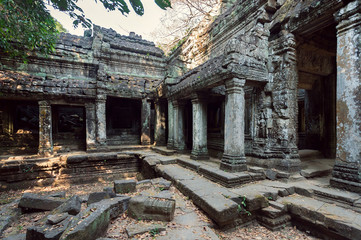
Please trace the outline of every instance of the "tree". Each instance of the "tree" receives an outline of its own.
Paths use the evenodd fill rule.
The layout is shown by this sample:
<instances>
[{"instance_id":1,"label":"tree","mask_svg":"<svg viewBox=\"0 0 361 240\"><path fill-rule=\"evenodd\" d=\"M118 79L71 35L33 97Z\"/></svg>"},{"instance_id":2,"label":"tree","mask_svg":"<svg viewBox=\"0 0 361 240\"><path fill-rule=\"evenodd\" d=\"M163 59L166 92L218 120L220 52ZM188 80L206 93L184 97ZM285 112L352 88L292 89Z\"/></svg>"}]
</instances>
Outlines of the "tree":
<instances>
[{"instance_id":1,"label":"tree","mask_svg":"<svg viewBox=\"0 0 361 240\"><path fill-rule=\"evenodd\" d=\"M54 51L54 47L58 36L57 24L55 20L46 9L46 4L50 5L54 8L66 13L74 20L73 23L76 28L80 24L85 27L91 27L92 24L90 19L87 19L82 9L77 4L77 0L0 0L0 49L6 53L13 57L20 56L24 58L27 56L29 50L32 51L35 49L44 54L48 54ZM96 2L101 2L105 8L111 11L117 10L124 14L128 14L130 11L127 3L123 0L93 0ZM136 14L143 15L144 9L141 0L128 0ZM170 7L170 0L155 0L156 4L163 9Z\"/></svg>"},{"instance_id":2,"label":"tree","mask_svg":"<svg viewBox=\"0 0 361 240\"><path fill-rule=\"evenodd\" d=\"M213 20L215 16L219 14L221 4L222 0L171 0L172 8L167 10L162 18L161 25L153 33L157 40L156 41L159 46L167 53L182 42L189 33L193 29L201 23L201 21L205 22L209 22Z\"/></svg>"}]
</instances>

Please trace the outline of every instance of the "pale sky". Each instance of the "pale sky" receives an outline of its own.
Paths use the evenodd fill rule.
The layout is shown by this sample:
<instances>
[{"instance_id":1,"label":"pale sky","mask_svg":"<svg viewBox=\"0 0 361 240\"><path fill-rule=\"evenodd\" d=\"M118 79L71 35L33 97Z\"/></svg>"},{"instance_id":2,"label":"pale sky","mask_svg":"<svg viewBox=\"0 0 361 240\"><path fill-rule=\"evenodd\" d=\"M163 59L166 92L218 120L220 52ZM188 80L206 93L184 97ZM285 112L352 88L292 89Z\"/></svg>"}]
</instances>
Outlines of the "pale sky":
<instances>
[{"instance_id":1,"label":"pale sky","mask_svg":"<svg viewBox=\"0 0 361 240\"><path fill-rule=\"evenodd\" d=\"M95 4L95 0L78 0L78 6L82 8L87 18L92 20L93 24L108 28L112 28L121 35L129 35L129 32L134 32L139 35L142 35L143 39L154 41L150 33L160 24L160 19L165 13L165 11L158 7L154 2L154 0L142 0L144 7L144 16L138 16L134 11L128 1L127 1L130 12L127 16L123 15L118 11L114 11L108 12L99 1ZM55 18L72 34L83 36L84 29L79 24L78 28L74 29L72 24L73 20L66 14L48 7L52 16Z\"/></svg>"}]
</instances>

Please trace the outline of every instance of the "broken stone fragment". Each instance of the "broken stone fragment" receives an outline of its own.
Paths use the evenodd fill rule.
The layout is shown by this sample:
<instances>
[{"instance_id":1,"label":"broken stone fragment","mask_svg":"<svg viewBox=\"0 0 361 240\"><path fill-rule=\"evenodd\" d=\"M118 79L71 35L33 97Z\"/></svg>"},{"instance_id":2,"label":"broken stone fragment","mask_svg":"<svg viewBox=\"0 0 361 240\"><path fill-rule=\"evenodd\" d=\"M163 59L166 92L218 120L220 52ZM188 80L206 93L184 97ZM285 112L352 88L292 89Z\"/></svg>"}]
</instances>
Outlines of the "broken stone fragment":
<instances>
[{"instance_id":1,"label":"broken stone fragment","mask_svg":"<svg viewBox=\"0 0 361 240\"><path fill-rule=\"evenodd\" d=\"M47 217L44 219L40 222L44 224L40 226L33 226L28 228L26 234L26 240L58 240L70 223L72 219L72 218L69 214L66 218L55 224L50 224L48 223L48 219Z\"/></svg>"},{"instance_id":2,"label":"broken stone fragment","mask_svg":"<svg viewBox=\"0 0 361 240\"><path fill-rule=\"evenodd\" d=\"M166 180L163 178L154 178L156 179L152 179L151 181L154 187L159 188L161 190L169 190L170 187L172 183L170 181Z\"/></svg>"},{"instance_id":3,"label":"broken stone fragment","mask_svg":"<svg viewBox=\"0 0 361 240\"><path fill-rule=\"evenodd\" d=\"M59 198L44 196L39 195L31 193L24 193L20 200L20 201L18 206L24 211L30 210L47 211L53 210L65 202L65 200Z\"/></svg>"},{"instance_id":4,"label":"broken stone fragment","mask_svg":"<svg viewBox=\"0 0 361 240\"><path fill-rule=\"evenodd\" d=\"M59 213L61 214L49 215L47 217L47 223L51 224L52 225L58 224L59 223L66 219L69 215L68 213Z\"/></svg>"},{"instance_id":5,"label":"broken stone fragment","mask_svg":"<svg viewBox=\"0 0 361 240\"><path fill-rule=\"evenodd\" d=\"M115 193L111 192L95 192L90 194L87 202L88 204L89 205L93 203L99 202L100 201L106 199L114 198L116 196Z\"/></svg>"},{"instance_id":6,"label":"broken stone fragment","mask_svg":"<svg viewBox=\"0 0 361 240\"><path fill-rule=\"evenodd\" d=\"M130 216L136 219L143 220L151 220L166 221L170 221L174 218L175 204L175 200L155 198L142 196L137 196L130 199L128 212Z\"/></svg>"},{"instance_id":7,"label":"broken stone fragment","mask_svg":"<svg viewBox=\"0 0 361 240\"><path fill-rule=\"evenodd\" d=\"M135 235L142 234L144 233L153 231L157 233L161 232L166 230L165 226L157 224L141 223L137 224L134 224L127 227L126 229L128 237L134 237Z\"/></svg>"},{"instance_id":8,"label":"broken stone fragment","mask_svg":"<svg viewBox=\"0 0 361 240\"><path fill-rule=\"evenodd\" d=\"M80 196L75 195L69 199L64 203L54 210L53 212L58 213L65 213L65 212L71 215L76 215L80 212L81 208L81 199L78 197Z\"/></svg>"},{"instance_id":9,"label":"broken stone fragment","mask_svg":"<svg viewBox=\"0 0 361 240\"><path fill-rule=\"evenodd\" d=\"M91 240L96 239L102 235L108 227L110 220L115 218L125 211L128 202L130 198L128 197L117 197L110 199L106 199L96 203L90 205L76 216L73 219L69 225L60 238L62 240L78 240L82 239Z\"/></svg>"},{"instance_id":10,"label":"broken stone fragment","mask_svg":"<svg viewBox=\"0 0 361 240\"><path fill-rule=\"evenodd\" d=\"M114 189L115 193L122 193L120 194L134 192L136 189L136 181L134 180L116 180L118 181L114 181Z\"/></svg>"}]
</instances>

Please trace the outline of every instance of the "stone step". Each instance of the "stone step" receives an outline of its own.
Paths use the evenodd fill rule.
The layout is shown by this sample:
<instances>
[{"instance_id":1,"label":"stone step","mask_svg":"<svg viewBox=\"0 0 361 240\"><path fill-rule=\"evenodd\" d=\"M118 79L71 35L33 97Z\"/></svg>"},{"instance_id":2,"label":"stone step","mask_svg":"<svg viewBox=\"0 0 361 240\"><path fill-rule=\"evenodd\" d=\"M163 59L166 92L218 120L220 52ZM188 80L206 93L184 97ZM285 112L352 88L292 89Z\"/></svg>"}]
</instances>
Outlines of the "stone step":
<instances>
[{"instance_id":1,"label":"stone step","mask_svg":"<svg viewBox=\"0 0 361 240\"><path fill-rule=\"evenodd\" d=\"M277 202L281 203L287 206L288 212L291 214L293 223L299 226L305 230L312 231L310 232L324 238L360 239L361 233L361 215L354 211L315 199L295 194L293 195L278 199Z\"/></svg>"},{"instance_id":2,"label":"stone step","mask_svg":"<svg viewBox=\"0 0 361 240\"><path fill-rule=\"evenodd\" d=\"M264 173L246 172L233 173L227 172L200 162L185 158L186 157L177 158L177 163L182 166L186 168L190 169L202 175L207 178L228 188L236 187L251 182L265 179Z\"/></svg>"},{"instance_id":3,"label":"stone step","mask_svg":"<svg viewBox=\"0 0 361 240\"><path fill-rule=\"evenodd\" d=\"M230 199L232 197L237 197L233 193L210 181L203 178L193 171L183 168L177 165L156 165L156 172L161 176L172 181L177 188L185 195L191 199L194 203L209 215L211 219L217 223L221 227L234 223L239 218L238 209L238 204Z\"/></svg>"},{"instance_id":4,"label":"stone step","mask_svg":"<svg viewBox=\"0 0 361 240\"><path fill-rule=\"evenodd\" d=\"M176 152L176 150L168 149L165 147L153 146L155 147L151 147L152 150L157 153L167 156L171 156L175 154Z\"/></svg>"}]
</instances>

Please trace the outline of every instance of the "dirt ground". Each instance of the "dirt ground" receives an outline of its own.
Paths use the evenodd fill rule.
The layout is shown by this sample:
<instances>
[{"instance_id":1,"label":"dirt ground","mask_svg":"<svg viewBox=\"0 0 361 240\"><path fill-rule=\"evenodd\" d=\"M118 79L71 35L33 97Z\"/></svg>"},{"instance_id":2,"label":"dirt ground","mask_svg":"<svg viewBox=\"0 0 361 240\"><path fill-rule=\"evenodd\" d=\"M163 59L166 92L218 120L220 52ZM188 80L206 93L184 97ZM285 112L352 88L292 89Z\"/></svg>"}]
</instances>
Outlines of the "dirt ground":
<instances>
[{"instance_id":1,"label":"dirt ground","mask_svg":"<svg viewBox=\"0 0 361 240\"><path fill-rule=\"evenodd\" d=\"M297 240L304 239L318 239L307 235L307 233L302 232L293 227L286 227L282 230L273 232L261 226L257 223L253 223L245 227L239 227L225 231L217 229L205 213L200 210L186 197L175 188L171 186L170 190L175 196L177 207L175 213L175 220L166 224L166 231L160 232L151 232L135 236L134 239L167 239L165 235L170 231L191 228L192 226L182 223L177 222L177 216L194 213L198 216L197 220L204 230L211 229L213 235L204 235L203 239L215 239L209 236L216 236L220 239L224 240L239 239L251 240L276 239L282 240L287 239ZM110 187L114 184L111 182L78 185L74 185L70 187L36 187L32 189L2 192L0 194L0 210L2 205L10 202L21 197L24 192L41 193L51 193L65 191L67 196L78 195L86 195L92 192L102 191L104 187ZM128 226L142 223L147 224L159 223L164 225L164 223L152 221L142 221L128 217L126 212L111 222L107 231L104 237L119 239L129 239L126 230ZM47 212L37 212L35 213L29 213L21 215L20 219L12 224L3 234L0 238L1 239L7 236L15 234L26 233L26 229L31 226L36 224L42 218L47 215ZM83 204L84 209L87 204ZM138 193L133 193L133 195Z\"/></svg>"}]
</instances>

